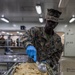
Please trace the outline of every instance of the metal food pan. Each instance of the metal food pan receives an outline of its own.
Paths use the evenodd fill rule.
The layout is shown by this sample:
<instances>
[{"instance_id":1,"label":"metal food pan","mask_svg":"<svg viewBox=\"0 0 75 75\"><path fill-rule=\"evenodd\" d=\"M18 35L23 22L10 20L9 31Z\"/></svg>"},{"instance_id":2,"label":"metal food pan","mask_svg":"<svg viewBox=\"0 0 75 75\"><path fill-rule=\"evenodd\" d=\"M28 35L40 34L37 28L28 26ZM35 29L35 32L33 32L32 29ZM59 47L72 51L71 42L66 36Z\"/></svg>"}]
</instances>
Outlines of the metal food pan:
<instances>
[{"instance_id":1,"label":"metal food pan","mask_svg":"<svg viewBox=\"0 0 75 75\"><path fill-rule=\"evenodd\" d=\"M8 71L3 74L4 75L13 75L14 72L16 68L16 64L17 65L20 63L15 63Z\"/></svg>"},{"instance_id":2,"label":"metal food pan","mask_svg":"<svg viewBox=\"0 0 75 75\"><path fill-rule=\"evenodd\" d=\"M17 64L18 65L22 63L18 63L16 64L16 63L8 70L9 71L2 75L13 75L15 71L16 67ZM50 75L50 71L49 73L47 69L47 71L48 75Z\"/></svg>"}]
</instances>

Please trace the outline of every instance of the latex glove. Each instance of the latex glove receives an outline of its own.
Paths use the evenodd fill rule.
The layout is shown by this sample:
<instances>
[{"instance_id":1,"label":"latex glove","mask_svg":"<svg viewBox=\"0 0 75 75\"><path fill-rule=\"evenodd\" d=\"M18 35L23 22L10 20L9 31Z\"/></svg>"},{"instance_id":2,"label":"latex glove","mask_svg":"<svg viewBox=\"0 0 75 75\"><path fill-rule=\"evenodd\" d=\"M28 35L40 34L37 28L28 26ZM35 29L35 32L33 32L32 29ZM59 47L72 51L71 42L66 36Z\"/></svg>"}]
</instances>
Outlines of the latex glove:
<instances>
[{"instance_id":1,"label":"latex glove","mask_svg":"<svg viewBox=\"0 0 75 75\"><path fill-rule=\"evenodd\" d=\"M36 63L38 68L40 71L45 73L46 72L47 72L46 64L42 63L40 63L37 61Z\"/></svg>"},{"instance_id":2,"label":"latex glove","mask_svg":"<svg viewBox=\"0 0 75 75\"><path fill-rule=\"evenodd\" d=\"M28 46L27 46L26 50L26 54L36 62L37 60L37 51L35 47L31 45L30 45Z\"/></svg>"}]
</instances>

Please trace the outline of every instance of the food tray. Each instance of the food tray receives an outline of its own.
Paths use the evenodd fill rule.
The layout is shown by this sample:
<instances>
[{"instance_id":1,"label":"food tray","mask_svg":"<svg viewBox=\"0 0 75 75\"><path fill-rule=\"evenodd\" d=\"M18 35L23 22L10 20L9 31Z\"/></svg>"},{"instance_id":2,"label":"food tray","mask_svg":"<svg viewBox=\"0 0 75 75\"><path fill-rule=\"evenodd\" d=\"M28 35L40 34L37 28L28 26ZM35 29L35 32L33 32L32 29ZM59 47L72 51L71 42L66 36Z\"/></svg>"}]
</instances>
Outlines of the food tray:
<instances>
[{"instance_id":1,"label":"food tray","mask_svg":"<svg viewBox=\"0 0 75 75\"><path fill-rule=\"evenodd\" d=\"M19 63L15 63L8 71L3 74L4 75L12 75L15 70L15 66Z\"/></svg>"},{"instance_id":2,"label":"food tray","mask_svg":"<svg viewBox=\"0 0 75 75\"><path fill-rule=\"evenodd\" d=\"M3 75L13 75L14 72L15 72L15 69L16 69L16 65L22 64L20 63L17 64L16 63L9 69L9 71ZM50 75L46 73L43 73L43 72L38 72L41 73L41 75ZM35 75L37 75L37 73L34 71L35 72ZM33 64L35 64L34 62ZM36 65L33 65L36 66ZM35 68L36 69L37 67ZM29 70L28 73L30 70ZM31 67L31 68L33 68ZM32 64L32 63L31 63ZM25 72L25 71L24 71ZM39 74L38 75L39 75Z\"/></svg>"}]
</instances>

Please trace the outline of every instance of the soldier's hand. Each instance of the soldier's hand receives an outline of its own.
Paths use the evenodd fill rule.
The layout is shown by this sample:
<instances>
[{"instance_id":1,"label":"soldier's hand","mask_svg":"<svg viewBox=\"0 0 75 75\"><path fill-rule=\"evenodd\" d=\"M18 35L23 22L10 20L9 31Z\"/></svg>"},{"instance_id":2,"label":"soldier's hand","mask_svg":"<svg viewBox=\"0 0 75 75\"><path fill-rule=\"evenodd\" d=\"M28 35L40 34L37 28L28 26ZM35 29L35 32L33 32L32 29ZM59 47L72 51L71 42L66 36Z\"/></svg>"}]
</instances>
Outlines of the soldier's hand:
<instances>
[{"instance_id":1,"label":"soldier's hand","mask_svg":"<svg viewBox=\"0 0 75 75\"><path fill-rule=\"evenodd\" d=\"M36 62L38 69L42 72L47 72L46 64L45 64L41 62L42 63Z\"/></svg>"},{"instance_id":2,"label":"soldier's hand","mask_svg":"<svg viewBox=\"0 0 75 75\"><path fill-rule=\"evenodd\" d=\"M27 46L26 50L26 54L36 62L37 60L37 51L35 47L31 45L30 45L28 46Z\"/></svg>"}]
</instances>

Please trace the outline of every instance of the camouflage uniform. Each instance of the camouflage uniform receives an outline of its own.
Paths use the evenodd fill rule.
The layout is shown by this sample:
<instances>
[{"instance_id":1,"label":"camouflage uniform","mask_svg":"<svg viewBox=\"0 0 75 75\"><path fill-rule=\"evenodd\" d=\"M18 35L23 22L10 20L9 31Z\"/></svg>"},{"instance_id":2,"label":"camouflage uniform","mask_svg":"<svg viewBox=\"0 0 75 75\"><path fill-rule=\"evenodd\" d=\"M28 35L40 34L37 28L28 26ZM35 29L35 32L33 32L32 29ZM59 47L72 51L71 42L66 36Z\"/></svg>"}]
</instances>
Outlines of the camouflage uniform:
<instances>
[{"instance_id":1,"label":"camouflage uniform","mask_svg":"<svg viewBox=\"0 0 75 75\"><path fill-rule=\"evenodd\" d=\"M30 45L28 44L32 44L33 45L33 47L34 45L37 50L37 57L38 61L42 61L46 60L49 64L49 65L53 67L56 63L57 64L63 50L61 40L61 39L55 32L53 36L51 35L47 35L44 31L44 27L32 27L30 30L29 29L25 35L25 39L26 37L25 42L25 46Z\"/></svg>"}]
</instances>

